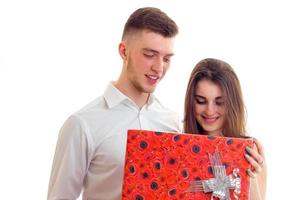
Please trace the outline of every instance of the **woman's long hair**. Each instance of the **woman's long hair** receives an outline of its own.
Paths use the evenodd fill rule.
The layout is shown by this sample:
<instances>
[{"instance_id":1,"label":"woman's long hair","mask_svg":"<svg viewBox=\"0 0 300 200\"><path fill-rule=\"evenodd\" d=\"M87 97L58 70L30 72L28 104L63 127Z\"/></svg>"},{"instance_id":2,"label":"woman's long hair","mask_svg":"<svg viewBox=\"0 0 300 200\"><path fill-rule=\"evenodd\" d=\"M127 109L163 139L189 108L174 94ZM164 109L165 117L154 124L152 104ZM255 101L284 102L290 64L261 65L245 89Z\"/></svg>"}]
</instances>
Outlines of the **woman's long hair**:
<instances>
[{"instance_id":1,"label":"woman's long hair","mask_svg":"<svg viewBox=\"0 0 300 200\"><path fill-rule=\"evenodd\" d=\"M241 88L238 78L231 66L225 62L217 59L208 58L199 62L194 68L191 74L188 84L185 97L184 120L184 132L188 133L205 134L207 133L205 131L197 121L195 117L195 92L197 83L202 80L209 80L219 85L222 91L225 102L225 109L226 107L224 126L223 131L223 135L229 137L245 137L246 132L245 127L245 113L246 113L243 100Z\"/></svg>"}]
</instances>

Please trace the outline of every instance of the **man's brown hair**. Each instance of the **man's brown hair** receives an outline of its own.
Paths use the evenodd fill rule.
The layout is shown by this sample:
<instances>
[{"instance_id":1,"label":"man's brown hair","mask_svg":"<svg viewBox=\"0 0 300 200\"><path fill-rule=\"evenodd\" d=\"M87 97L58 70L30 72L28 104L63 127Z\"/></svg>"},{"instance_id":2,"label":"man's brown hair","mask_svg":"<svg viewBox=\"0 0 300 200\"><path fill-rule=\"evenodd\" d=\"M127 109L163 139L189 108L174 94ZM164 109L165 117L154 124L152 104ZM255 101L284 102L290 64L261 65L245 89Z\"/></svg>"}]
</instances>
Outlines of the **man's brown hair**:
<instances>
[{"instance_id":1,"label":"man's brown hair","mask_svg":"<svg viewBox=\"0 0 300 200\"><path fill-rule=\"evenodd\" d=\"M145 30L151 31L155 33L157 33L165 37L172 37L176 36L178 32L178 28L175 22L165 13L160 10L160 9L152 7L143 7L145 8L140 8L131 14L126 23L123 31L122 38L123 40L125 36L130 34L134 32Z\"/></svg>"}]
</instances>

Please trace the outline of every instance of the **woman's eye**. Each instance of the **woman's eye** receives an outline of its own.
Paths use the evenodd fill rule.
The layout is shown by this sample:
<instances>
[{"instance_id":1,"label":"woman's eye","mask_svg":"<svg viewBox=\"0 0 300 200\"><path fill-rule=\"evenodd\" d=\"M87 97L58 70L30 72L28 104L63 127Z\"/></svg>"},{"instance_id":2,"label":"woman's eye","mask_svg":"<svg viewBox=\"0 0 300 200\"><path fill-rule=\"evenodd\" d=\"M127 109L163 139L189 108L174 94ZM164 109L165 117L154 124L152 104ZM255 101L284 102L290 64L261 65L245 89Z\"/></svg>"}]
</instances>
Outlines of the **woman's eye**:
<instances>
[{"instance_id":1,"label":"woman's eye","mask_svg":"<svg viewBox=\"0 0 300 200\"><path fill-rule=\"evenodd\" d=\"M216 105L220 106L224 105L224 101L216 101Z\"/></svg>"},{"instance_id":2,"label":"woman's eye","mask_svg":"<svg viewBox=\"0 0 300 200\"><path fill-rule=\"evenodd\" d=\"M207 101L203 100L196 99L196 101L199 105L200 103L202 105L207 103L205 102Z\"/></svg>"}]
</instances>

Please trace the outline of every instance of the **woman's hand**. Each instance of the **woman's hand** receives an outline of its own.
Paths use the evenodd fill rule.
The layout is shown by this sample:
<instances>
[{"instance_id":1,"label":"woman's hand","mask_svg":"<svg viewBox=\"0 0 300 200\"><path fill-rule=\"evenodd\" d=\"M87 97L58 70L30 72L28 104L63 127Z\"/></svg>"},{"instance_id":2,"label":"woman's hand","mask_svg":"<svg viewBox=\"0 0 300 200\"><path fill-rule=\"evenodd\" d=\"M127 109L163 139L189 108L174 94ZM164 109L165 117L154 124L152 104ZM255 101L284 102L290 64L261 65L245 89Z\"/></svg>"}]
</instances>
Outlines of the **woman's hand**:
<instances>
[{"instance_id":1,"label":"woman's hand","mask_svg":"<svg viewBox=\"0 0 300 200\"><path fill-rule=\"evenodd\" d=\"M250 200L264 200L266 196L266 192L267 174L267 170L265 160L264 152L262 144L256 139L253 140L255 144L253 148L246 148L246 152L245 156L251 165L251 169L248 169L247 172L248 174L251 178L250 183L251 181L250 194Z\"/></svg>"},{"instance_id":2,"label":"woman's hand","mask_svg":"<svg viewBox=\"0 0 300 200\"><path fill-rule=\"evenodd\" d=\"M255 144L253 148L247 147L246 148L245 158L248 160L252 167L252 169L249 168L247 171L248 175L252 178L255 178L257 174L259 174L262 170L264 168L265 160L263 147L261 143L256 139L254 137L254 142Z\"/></svg>"}]
</instances>

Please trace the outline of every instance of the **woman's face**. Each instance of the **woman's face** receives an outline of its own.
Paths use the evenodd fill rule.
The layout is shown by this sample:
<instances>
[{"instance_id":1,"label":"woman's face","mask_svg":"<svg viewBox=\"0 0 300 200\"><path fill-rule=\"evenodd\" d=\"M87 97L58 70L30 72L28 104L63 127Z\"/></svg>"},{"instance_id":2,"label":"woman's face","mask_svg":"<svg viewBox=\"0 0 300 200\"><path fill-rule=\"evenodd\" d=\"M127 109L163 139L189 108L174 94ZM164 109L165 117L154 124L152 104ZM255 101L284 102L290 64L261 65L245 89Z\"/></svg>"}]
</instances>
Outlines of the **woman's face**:
<instances>
[{"instance_id":1,"label":"woman's face","mask_svg":"<svg viewBox=\"0 0 300 200\"><path fill-rule=\"evenodd\" d=\"M221 89L219 85L209 80L202 80L197 83L196 87L195 96L195 117L197 121L207 133L209 135L221 135L224 127L225 115L225 100Z\"/></svg>"}]
</instances>

